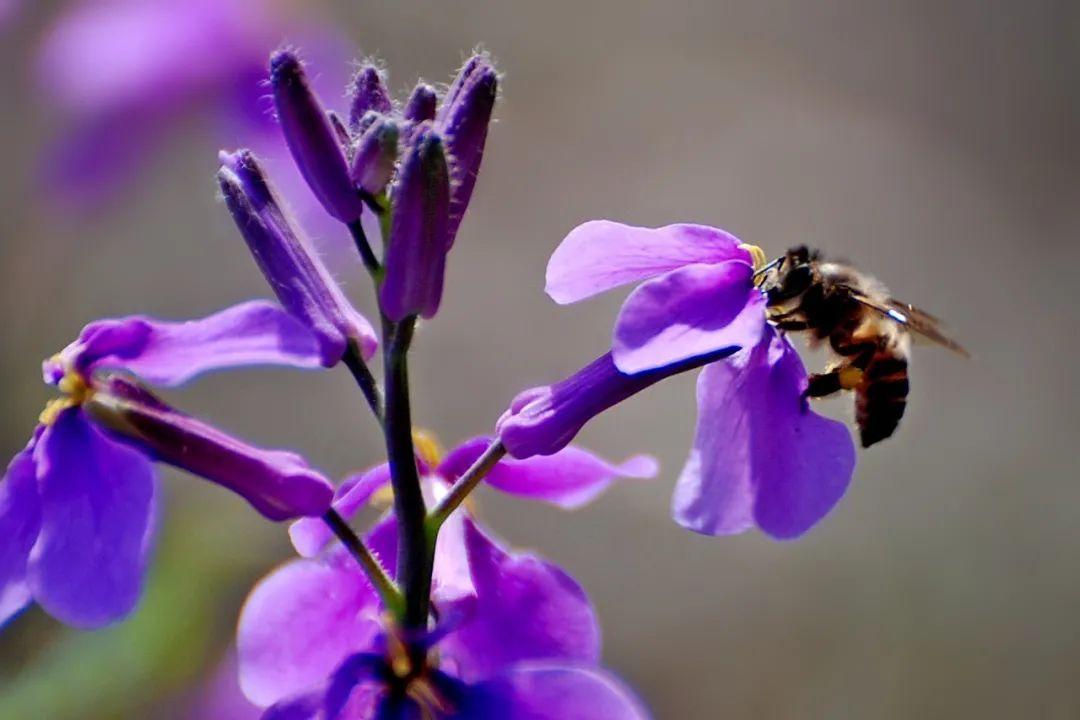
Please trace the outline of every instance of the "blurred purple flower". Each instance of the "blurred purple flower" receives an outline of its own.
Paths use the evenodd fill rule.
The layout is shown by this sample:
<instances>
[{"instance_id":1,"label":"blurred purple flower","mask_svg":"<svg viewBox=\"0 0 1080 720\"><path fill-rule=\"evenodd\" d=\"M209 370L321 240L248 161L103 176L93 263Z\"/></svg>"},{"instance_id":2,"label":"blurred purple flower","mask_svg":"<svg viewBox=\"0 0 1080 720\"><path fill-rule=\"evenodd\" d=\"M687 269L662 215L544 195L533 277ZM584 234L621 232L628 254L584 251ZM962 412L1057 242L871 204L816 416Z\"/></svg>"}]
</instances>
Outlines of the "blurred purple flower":
<instances>
[{"instance_id":1,"label":"blurred purple flower","mask_svg":"<svg viewBox=\"0 0 1080 720\"><path fill-rule=\"evenodd\" d=\"M607 221L593 221L572 230L552 256L547 273L547 293L559 304L571 303L630 282L644 280L625 300L614 326L611 352L559 383L521 392L496 427L510 454L520 458L555 452L569 442L590 418L668 376L705 365L698 386L698 426L693 450L677 485L672 511L676 521L689 529L710 535L737 533L756 525L774 538L796 538L818 522L841 499L854 470L854 446L844 424L814 414L803 396L807 374L793 347L768 324L763 296L755 285L752 253L728 232L699 225L672 225L656 229L631 227Z\"/></svg>"},{"instance_id":2,"label":"blurred purple flower","mask_svg":"<svg viewBox=\"0 0 1080 720\"><path fill-rule=\"evenodd\" d=\"M270 160L286 154L265 96L265 59L285 38L302 45L320 74L315 79L331 96L339 96L345 84L344 68L349 46L331 26L311 21L311 7L292 7L290 0L116 0L76 0L65 5L44 38L38 56L38 82L64 125L62 138L47 151L44 180L54 207L85 211L115 198L170 134L198 114L211 113L219 122L220 144L233 145L239 137ZM305 207L313 198L299 193L292 199ZM299 177L285 176L291 194ZM306 13L296 21L291 16L301 8Z\"/></svg>"},{"instance_id":3,"label":"blurred purple flower","mask_svg":"<svg viewBox=\"0 0 1080 720\"><path fill-rule=\"evenodd\" d=\"M599 668L600 640L595 614L581 588L563 570L534 555L508 552L465 512L457 512L444 524L436 550L432 597L440 623L428 637L403 638L385 626L377 595L341 546L333 545L321 558L294 561L273 572L256 587L243 609L238 634L242 689L257 704L272 707L263 718L551 718L644 718L645 710L623 685ZM656 468L650 459L638 457L614 467L582 450L570 449L549 458L501 462L494 483L508 491L572 506L619 475L650 476ZM350 517L389 479L384 466L353 479L334 507ZM438 497L457 468L469 464L486 446L486 439L479 438L452 452L426 480L429 492ZM389 515L368 534L367 545L394 570L396 522ZM304 555L316 553L328 537L316 532L317 525L301 520L293 526L293 540ZM421 653L407 652L406 645L421 647Z\"/></svg>"},{"instance_id":4,"label":"blurred purple flower","mask_svg":"<svg viewBox=\"0 0 1080 720\"><path fill-rule=\"evenodd\" d=\"M280 520L325 512L333 496L333 486L296 454L252 447L172 408L118 373L130 373L152 383L173 387L209 370L257 364L310 368L319 366L318 345L306 327L275 306L259 301L245 303L199 320L181 323L164 322L138 316L92 323L63 351L43 364L45 382L56 385L66 396L48 405L27 447L13 459L0 486L0 531L6 539L0 546L0 623L34 600L59 620L80 627L98 627L127 615L137 602L155 526L156 481L153 461L163 461L191 471L240 494L268 518Z\"/></svg>"}]
</instances>

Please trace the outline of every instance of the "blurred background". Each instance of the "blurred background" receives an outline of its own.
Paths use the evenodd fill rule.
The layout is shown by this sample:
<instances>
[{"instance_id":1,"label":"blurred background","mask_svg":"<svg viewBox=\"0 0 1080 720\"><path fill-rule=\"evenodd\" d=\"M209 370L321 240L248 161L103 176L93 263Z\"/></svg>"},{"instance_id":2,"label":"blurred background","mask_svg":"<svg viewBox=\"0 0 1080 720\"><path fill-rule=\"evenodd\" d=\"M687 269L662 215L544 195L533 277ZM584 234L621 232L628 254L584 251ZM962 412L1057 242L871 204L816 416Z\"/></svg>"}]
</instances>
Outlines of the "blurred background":
<instances>
[{"instance_id":1,"label":"blurred background","mask_svg":"<svg viewBox=\"0 0 1080 720\"><path fill-rule=\"evenodd\" d=\"M0 13L0 135L5 163L0 179L0 452L5 461L23 446L50 391L39 382L39 364L95 317L136 313L189 318L268 291L214 190L217 148L254 144L287 186L290 167L271 137L257 83L266 54L281 41L295 42L312 62L329 104L341 105L348 58L374 54L385 61L399 96L418 79L447 83L468 50L483 43L506 73L478 189L451 258L443 309L418 335L414 364L416 418L450 444L488 430L517 390L563 377L604 350L621 294L559 309L542 294L545 259L570 228L591 217L648 225L690 221L721 226L773 253L804 242L873 270L899 296L944 316L975 356L969 363L935 349L917 348L908 415L896 438L860 456L856 480L838 509L800 542L777 543L757 534L713 539L682 532L669 518L670 491L693 438L693 376L671 379L596 420L581 434L580 442L614 459L647 450L663 461L659 480L616 487L594 506L569 514L479 491L483 519L516 546L538 548L571 571L589 591L603 619L606 663L636 686L659 718L1080 717L1080 483L1076 448L1080 406L1074 371L1080 340L1072 268L1080 262L1080 9L1067 1L760 2L337 2L132 0L16 3ZM179 473L165 472L167 509L149 587L133 620L96 633L71 633L36 609L19 616L0 636L0 718L211 718L206 702L247 590L290 552L284 530L260 520L240 499ZM257 371L214 375L168 396L177 404L261 445L295 447L333 477L379 462L381 443L348 374ZM362 309L373 305L341 231L309 217L308 227ZM299 186L287 190L301 216L312 201ZM828 412L850 418L850 403L831 403Z\"/></svg>"}]
</instances>

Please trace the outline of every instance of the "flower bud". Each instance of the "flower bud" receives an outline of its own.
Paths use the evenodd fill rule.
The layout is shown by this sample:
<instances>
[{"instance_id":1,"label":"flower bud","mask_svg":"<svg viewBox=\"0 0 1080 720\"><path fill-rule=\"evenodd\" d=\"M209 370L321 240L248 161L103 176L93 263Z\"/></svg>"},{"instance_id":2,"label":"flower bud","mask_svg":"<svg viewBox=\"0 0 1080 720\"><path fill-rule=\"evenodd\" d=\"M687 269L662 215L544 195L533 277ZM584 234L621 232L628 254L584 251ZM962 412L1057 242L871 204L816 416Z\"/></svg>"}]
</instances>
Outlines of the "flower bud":
<instances>
[{"instance_id":1,"label":"flower bud","mask_svg":"<svg viewBox=\"0 0 1080 720\"><path fill-rule=\"evenodd\" d=\"M372 65L365 65L359 70L352 83L352 95L349 120L350 128L354 135L360 132L359 128L361 120L367 113L374 112L385 115L391 114L393 110L393 105L382 75L378 68Z\"/></svg>"},{"instance_id":2,"label":"flower bud","mask_svg":"<svg viewBox=\"0 0 1080 720\"><path fill-rule=\"evenodd\" d=\"M311 249L306 240L290 221L263 171L250 151L242 150L233 153L222 153L218 178L227 206L269 284L286 310L307 325L319 341L321 364L330 368L342 358L349 342L357 344L365 360L375 352L376 342L373 327L352 306L319 258Z\"/></svg>"},{"instance_id":3,"label":"flower bud","mask_svg":"<svg viewBox=\"0 0 1080 720\"><path fill-rule=\"evenodd\" d=\"M393 195L393 210L390 239L386 254L386 273L380 296L382 309L391 320L399 321L410 315L418 314L426 318L434 317L441 299L447 249L447 230L450 187L443 139L429 123L423 123L417 130L404 155Z\"/></svg>"},{"instance_id":4,"label":"flower bud","mask_svg":"<svg viewBox=\"0 0 1080 720\"><path fill-rule=\"evenodd\" d=\"M399 134L398 124L391 119L383 116L375 116L370 125L364 132L357 144L350 170L351 179L358 187L371 194L376 195L384 191L392 176L397 158Z\"/></svg>"},{"instance_id":5,"label":"flower bud","mask_svg":"<svg viewBox=\"0 0 1080 720\"><path fill-rule=\"evenodd\" d=\"M446 137L452 176L452 190L449 233L448 237L452 243L471 197L480 167L489 124L498 88L498 78L494 67L485 55L476 55L468 61L451 87L437 118L437 126Z\"/></svg>"},{"instance_id":6,"label":"flower bud","mask_svg":"<svg viewBox=\"0 0 1080 720\"><path fill-rule=\"evenodd\" d=\"M105 380L101 389L87 405L88 411L98 423L161 461L195 474L239 494L264 516L275 521L322 514L330 507L334 490L330 482L310 467L301 456L287 451L261 449L247 444L169 406L144 388L120 376L113 376Z\"/></svg>"},{"instance_id":7,"label":"flower bud","mask_svg":"<svg viewBox=\"0 0 1080 720\"><path fill-rule=\"evenodd\" d=\"M437 94L434 88L424 83L420 83L414 89L402 113L405 120L417 123L434 119L436 114Z\"/></svg>"},{"instance_id":8,"label":"flower bud","mask_svg":"<svg viewBox=\"0 0 1080 720\"><path fill-rule=\"evenodd\" d=\"M310 188L328 213L344 223L355 221L361 216L363 204L349 177L345 155L332 124L311 88L299 59L290 51L278 51L272 57L270 63L270 77L276 111L291 154Z\"/></svg>"}]
</instances>

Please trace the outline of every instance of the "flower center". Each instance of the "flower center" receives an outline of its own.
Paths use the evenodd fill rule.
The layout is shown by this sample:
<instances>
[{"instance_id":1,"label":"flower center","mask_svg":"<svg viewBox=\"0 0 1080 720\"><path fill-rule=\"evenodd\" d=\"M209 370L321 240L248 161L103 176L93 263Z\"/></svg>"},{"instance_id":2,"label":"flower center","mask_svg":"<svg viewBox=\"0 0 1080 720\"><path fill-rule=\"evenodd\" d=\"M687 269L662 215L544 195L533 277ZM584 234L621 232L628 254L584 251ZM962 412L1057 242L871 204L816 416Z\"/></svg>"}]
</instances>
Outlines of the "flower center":
<instances>
[{"instance_id":1,"label":"flower center","mask_svg":"<svg viewBox=\"0 0 1080 720\"><path fill-rule=\"evenodd\" d=\"M397 633L392 630L387 635L388 642L386 662L394 678L404 686L404 693L419 709L423 720L434 720L449 715L453 709L449 702L444 698L428 673L435 665L431 658L427 657L416 663L409 648Z\"/></svg>"},{"instance_id":2,"label":"flower center","mask_svg":"<svg viewBox=\"0 0 1080 720\"><path fill-rule=\"evenodd\" d=\"M94 395L95 389L82 374L70 367L65 367L63 375L55 385L65 397L53 399L48 402L39 417L39 422L47 426L53 424L61 413L70 408L81 406Z\"/></svg>"}]
</instances>

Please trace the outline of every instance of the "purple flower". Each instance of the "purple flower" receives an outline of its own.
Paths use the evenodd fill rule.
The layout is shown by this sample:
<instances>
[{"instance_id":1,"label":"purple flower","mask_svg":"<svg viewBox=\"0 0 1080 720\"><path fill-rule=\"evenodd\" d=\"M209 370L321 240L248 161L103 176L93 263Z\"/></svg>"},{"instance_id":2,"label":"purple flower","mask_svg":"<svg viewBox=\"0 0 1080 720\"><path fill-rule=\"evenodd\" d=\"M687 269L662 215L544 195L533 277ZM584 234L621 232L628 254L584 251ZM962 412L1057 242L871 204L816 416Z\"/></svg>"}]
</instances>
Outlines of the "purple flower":
<instances>
[{"instance_id":1,"label":"purple flower","mask_svg":"<svg viewBox=\"0 0 1080 720\"><path fill-rule=\"evenodd\" d=\"M556 451L568 443L588 420L604 410L674 373L705 366L698 383L698 425L693 451L679 479L673 504L674 519L688 529L711 535L735 533L756 526L775 538L796 538L817 523L841 499L854 470L854 447L845 425L813 413L805 398L806 372L793 347L768 324L762 292L753 284L754 260L751 250L723 230L695 225L672 225L656 229L631 227L607 221L593 221L574 229L552 256L547 273L547 292L557 303L571 303L633 281L643 281L625 300L614 326L611 352L557 384L521 392L496 427L509 453L519 458Z\"/></svg>"},{"instance_id":2,"label":"purple flower","mask_svg":"<svg viewBox=\"0 0 1080 720\"><path fill-rule=\"evenodd\" d=\"M646 718L643 707L623 685L599 668L599 633L594 612L582 590L563 570L534 555L509 552L465 513L458 512L445 523L436 548L433 599L440 623L428 636L407 638L385 625L376 594L340 546L334 545L321 558L292 561L258 584L243 609L238 634L242 688L257 705L273 705L264 718L389 718L421 716L436 718L565 718L587 713L588 718ZM614 467L582 450L570 449L549 458L499 462L491 481L505 490L567 505L579 505L618 475L650 475L656 470L650 459L638 457ZM471 463L487 443L480 437L453 451L427 479L428 490L438 496L457 468ZM353 515L386 480L385 466L358 477L334 505L342 514ZM396 523L391 515L376 525L367 538L369 547L394 570ZM293 539L306 556L315 553L327 538L311 534L317 525L300 520L293 526ZM407 653L406 646L420 647L421 653Z\"/></svg>"},{"instance_id":3,"label":"purple flower","mask_svg":"<svg viewBox=\"0 0 1080 720\"><path fill-rule=\"evenodd\" d=\"M320 71L319 86L323 92L338 92L345 83L344 67L351 50L337 30L316 20L310 8L304 7L304 18L290 18L290 0L113 0L105 4L96 0L75 0L64 4L42 42L38 57L38 81L50 105L50 113L64 119L64 135L48 151L44 180L51 209L88 210L116 198L172 133L194 116L211 116L221 143L234 143L239 136L272 161L288 153L272 120L263 86L266 56L285 37L302 45ZM292 172L280 179L306 219L313 197L292 191L303 182Z\"/></svg>"},{"instance_id":4,"label":"purple flower","mask_svg":"<svg viewBox=\"0 0 1080 720\"><path fill-rule=\"evenodd\" d=\"M308 326L319 340L322 364L328 368L340 361L349 344L354 345L365 360L374 355L378 340L369 322L354 309L300 230L289 219L280 200L250 151L242 150L235 153L222 153L218 179L229 210L270 285L285 308Z\"/></svg>"},{"instance_id":5,"label":"purple flower","mask_svg":"<svg viewBox=\"0 0 1080 720\"><path fill-rule=\"evenodd\" d=\"M241 494L262 513L277 520L324 512L332 498L333 486L293 453L264 450L247 445L169 407L135 383L114 373L130 373L145 381L168 386L177 385L204 371L254 364L317 368L320 354L314 338L302 324L271 304L251 301L199 320L181 323L163 322L137 316L88 324L77 340L43 365L45 381L57 386L66 396L49 404L27 448L14 458L0 487L0 528L6 539L0 547L0 621L5 620L33 599L58 619L79 627L99 627L130 613L138 598L155 524L156 483L153 460L160 460L186 468Z\"/></svg>"}]
</instances>

